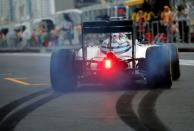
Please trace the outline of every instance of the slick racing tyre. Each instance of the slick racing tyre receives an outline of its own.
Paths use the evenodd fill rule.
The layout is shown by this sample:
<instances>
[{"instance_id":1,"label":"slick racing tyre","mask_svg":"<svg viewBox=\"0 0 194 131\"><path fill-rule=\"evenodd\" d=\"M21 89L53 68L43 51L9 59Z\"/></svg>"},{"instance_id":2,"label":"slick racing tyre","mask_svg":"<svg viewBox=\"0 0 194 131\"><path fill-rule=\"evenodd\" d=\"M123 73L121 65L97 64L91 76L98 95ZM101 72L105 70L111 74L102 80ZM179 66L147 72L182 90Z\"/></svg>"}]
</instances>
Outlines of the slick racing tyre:
<instances>
[{"instance_id":1,"label":"slick racing tyre","mask_svg":"<svg viewBox=\"0 0 194 131\"><path fill-rule=\"evenodd\" d=\"M50 67L50 74L51 84L53 89L58 92L64 92L73 90L76 86L76 80L75 63L75 56L72 50L66 49L61 49L53 52L51 56Z\"/></svg>"},{"instance_id":2,"label":"slick racing tyre","mask_svg":"<svg viewBox=\"0 0 194 131\"><path fill-rule=\"evenodd\" d=\"M155 88L160 87L167 88L171 88L172 84L171 66L171 61L169 48L165 46L154 46L149 48L148 48L146 52L146 69L147 83L150 88Z\"/></svg>"},{"instance_id":3,"label":"slick racing tyre","mask_svg":"<svg viewBox=\"0 0 194 131\"><path fill-rule=\"evenodd\" d=\"M170 47L171 55L171 62L172 76L173 81L174 80L178 80L179 79L181 74L180 73L180 67L179 60L178 49L174 46L176 45L170 44L168 44L169 49Z\"/></svg>"}]
</instances>

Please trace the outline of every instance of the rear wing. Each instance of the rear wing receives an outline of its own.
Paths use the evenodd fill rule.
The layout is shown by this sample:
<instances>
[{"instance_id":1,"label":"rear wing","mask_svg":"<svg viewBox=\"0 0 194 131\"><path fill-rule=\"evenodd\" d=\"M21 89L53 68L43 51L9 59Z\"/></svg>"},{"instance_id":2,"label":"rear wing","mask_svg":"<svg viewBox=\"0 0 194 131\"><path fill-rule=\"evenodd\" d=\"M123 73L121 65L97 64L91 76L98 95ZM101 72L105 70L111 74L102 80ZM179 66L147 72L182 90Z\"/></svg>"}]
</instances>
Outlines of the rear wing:
<instances>
[{"instance_id":1,"label":"rear wing","mask_svg":"<svg viewBox=\"0 0 194 131\"><path fill-rule=\"evenodd\" d=\"M129 20L126 20L122 21L105 21L85 22L82 24L82 32L83 34L92 33L111 33L128 32L133 32L133 22Z\"/></svg>"},{"instance_id":2,"label":"rear wing","mask_svg":"<svg viewBox=\"0 0 194 131\"><path fill-rule=\"evenodd\" d=\"M133 67L135 70L135 41L136 37L134 32L135 28L134 29L133 22L130 20L124 20L120 21L100 21L84 22L82 24L82 46L83 56L83 60L85 61L87 56L87 52L86 45L84 45L84 34L93 33L116 33L127 32L131 32L132 34L132 51ZM110 41L111 39L111 34L110 36Z\"/></svg>"}]
</instances>

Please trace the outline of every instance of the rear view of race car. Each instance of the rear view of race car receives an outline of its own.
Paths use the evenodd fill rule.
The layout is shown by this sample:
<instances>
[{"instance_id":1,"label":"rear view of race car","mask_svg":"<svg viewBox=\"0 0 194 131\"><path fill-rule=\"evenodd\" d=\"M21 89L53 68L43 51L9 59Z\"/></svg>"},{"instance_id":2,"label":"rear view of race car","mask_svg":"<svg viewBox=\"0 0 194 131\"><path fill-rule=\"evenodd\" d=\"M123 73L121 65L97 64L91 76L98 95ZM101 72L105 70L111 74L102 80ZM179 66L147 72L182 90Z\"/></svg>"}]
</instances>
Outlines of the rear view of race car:
<instances>
[{"instance_id":1,"label":"rear view of race car","mask_svg":"<svg viewBox=\"0 0 194 131\"><path fill-rule=\"evenodd\" d=\"M100 83L107 86L128 86L130 89L130 84L136 82L136 79L140 79L144 80L147 85L151 88L155 88L159 86L167 88L171 88L172 84L172 80L176 80L179 79L180 75L179 63L177 50L175 46L171 44L145 45L138 43L135 39L134 28L132 22L127 20L122 21L106 21L86 22L82 24L82 48L78 50L65 49L61 49L55 50L52 54L51 58L50 73L52 88L56 91L69 91L75 88L81 83ZM101 37L100 36L101 40L93 39L93 42L87 42L88 37L85 36L88 34L97 34L95 38L99 38L98 35L105 34L106 39ZM132 32L132 37L131 40L127 34ZM113 40L114 34L118 36L117 40Z\"/></svg>"}]
</instances>

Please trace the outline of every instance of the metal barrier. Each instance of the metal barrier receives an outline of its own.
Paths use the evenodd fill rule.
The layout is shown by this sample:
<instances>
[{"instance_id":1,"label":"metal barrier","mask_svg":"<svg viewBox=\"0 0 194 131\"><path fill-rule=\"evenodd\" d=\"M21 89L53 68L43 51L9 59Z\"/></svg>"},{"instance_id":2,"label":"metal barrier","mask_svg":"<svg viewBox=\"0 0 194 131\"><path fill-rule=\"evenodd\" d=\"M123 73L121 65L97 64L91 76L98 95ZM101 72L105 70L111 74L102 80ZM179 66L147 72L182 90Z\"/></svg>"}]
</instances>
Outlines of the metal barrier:
<instances>
[{"instance_id":1,"label":"metal barrier","mask_svg":"<svg viewBox=\"0 0 194 131\"><path fill-rule=\"evenodd\" d=\"M170 35L169 38L170 36L172 40L167 39L166 41L169 41L175 43L180 43L184 44L189 43L194 43L194 24L190 22L192 21L188 19L183 19L185 20L178 20L174 21L174 24L170 26L165 27L159 23L161 22L159 21L153 21L141 23L135 23L137 35L137 39L146 39L144 38L147 33L149 33L153 38L157 39L158 37L158 35L163 34L161 35L168 37L166 36ZM138 38L139 34L142 34L142 38ZM171 31L169 35L168 32L169 34L168 30L170 30Z\"/></svg>"},{"instance_id":2,"label":"metal barrier","mask_svg":"<svg viewBox=\"0 0 194 131\"><path fill-rule=\"evenodd\" d=\"M25 48L47 46L45 47L58 46L64 46L68 44L68 41L64 39L61 39L61 35L66 35L64 34L55 33L53 30L44 34L38 36L34 34L32 33L34 32L26 32L31 34L25 35L20 29L16 29L11 31L11 27L13 27L13 25L9 25L9 31L6 35L6 28L1 28L0 41L0 48ZM161 40L164 42L168 42L169 41L167 37L169 35L162 31L162 27L159 21L153 21L151 22L145 22L141 24L139 23L134 23L134 24L136 28L136 35L138 40L143 42L148 41L146 42L150 43L154 41L156 42ZM171 42L176 43L180 43L184 44L189 43L194 43L194 25L189 23L189 21L181 20L177 20L179 21L176 21L175 29L176 31L175 32L170 34L173 39ZM41 44L41 40L45 42L47 42L43 44ZM78 42L77 41L76 44L79 44L79 40ZM74 29L77 30L81 30L79 29ZM77 27L75 28L79 28L81 27ZM75 44L75 43L74 41L73 44Z\"/></svg>"}]
</instances>

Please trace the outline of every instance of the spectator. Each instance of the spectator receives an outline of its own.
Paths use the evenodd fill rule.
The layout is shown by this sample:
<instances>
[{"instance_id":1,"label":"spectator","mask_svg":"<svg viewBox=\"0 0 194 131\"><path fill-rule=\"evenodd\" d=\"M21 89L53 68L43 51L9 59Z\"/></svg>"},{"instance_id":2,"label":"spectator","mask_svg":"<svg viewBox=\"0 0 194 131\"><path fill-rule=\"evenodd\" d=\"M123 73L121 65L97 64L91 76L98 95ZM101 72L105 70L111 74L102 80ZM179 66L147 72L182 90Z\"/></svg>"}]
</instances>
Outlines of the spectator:
<instances>
[{"instance_id":1,"label":"spectator","mask_svg":"<svg viewBox=\"0 0 194 131\"><path fill-rule=\"evenodd\" d=\"M82 29L81 28L81 24L78 24L75 26L76 30L76 31L78 35L78 42L82 43L81 42L81 33Z\"/></svg>"},{"instance_id":2,"label":"spectator","mask_svg":"<svg viewBox=\"0 0 194 131\"><path fill-rule=\"evenodd\" d=\"M153 11L148 11L144 13L144 17L146 22L148 22L152 20L153 18L154 20L155 15Z\"/></svg>"},{"instance_id":3,"label":"spectator","mask_svg":"<svg viewBox=\"0 0 194 131\"><path fill-rule=\"evenodd\" d=\"M146 32L144 36L144 44L152 44L153 40L153 36L150 32Z\"/></svg>"},{"instance_id":4,"label":"spectator","mask_svg":"<svg viewBox=\"0 0 194 131\"><path fill-rule=\"evenodd\" d=\"M54 28L51 30L50 35L50 40L51 46L58 46L58 31L55 25Z\"/></svg>"},{"instance_id":5,"label":"spectator","mask_svg":"<svg viewBox=\"0 0 194 131\"><path fill-rule=\"evenodd\" d=\"M22 32L20 27L17 27L14 29L15 33L15 39L14 46L16 47L20 47L22 45L20 45L22 41Z\"/></svg>"},{"instance_id":6,"label":"spectator","mask_svg":"<svg viewBox=\"0 0 194 131\"><path fill-rule=\"evenodd\" d=\"M7 37L8 29L6 28L4 28L0 30L0 47L4 47L3 48L7 47Z\"/></svg>"},{"instance_id":7,"label":"spectator","mask_svg":"<svg viewBox=\"0 0 194 131\"><path fill-rule=\"evenodd\" d=\"M137 14L139 9L137 7L132 14L131 19L134 23L135 22L137 21Z\"/></svg>"},{"instance_id":8,"label":"spectator","mask_svg":"<svg viewBox=\"0 0 194 131\"><path fill-rule=\"evenodd\" d=\"M30 46L38 46L39 43L38 36L36 33L36 29L34 28L32 32L32 38L31 36L32 41L32 45Z\"/></svg>"},{"instance_id":9,"label":"spectator","mask_svg":"<svg viewBox=\"0 0 194 131\"><path fill-rule=\"evenodd\" d=\"M173 42L176 42L177 32L177 28L176 21L173 21L173 23L171 27L172 32L173 36Z\"/></svg>"},{"instance_id":10,"label":"spectator","mask_svg":"<svg viewBox=\"0 0 194 131\"><path fill-rule=\"evenodd\" d=\"M72 41L74 33L73 35L73 22L68 14L64 14L64 20L61 25L60 29L65 32L64 37L65 38L67 38L69 42L70 45L72 45Z\"/></svg>"},{"instance_id":11,"label":"spectator","mask_svg":"<svg viewBox=\"0 0 194 131\"><path fill-rule=\"evenodd\" d=\"M24 25L22 26L21 27L21 31L22 35L21 33L22 39L22 43L21 43L23 47L27 46L28 45L30 41L31 35L28 31L26 26Z\"/></svg>"},{"instance_id":12,"label":"spectator","mask_svg":"<svg viewBox=\"0 0 194 131\"><path fill-rule=\"evenodd\" d=\"M143 36L145 31L145 22L144 13L142 9L140 9L137 14L136 16L137 30L137 38L139 41L143 40Z\"/></svg>"},{"instance_id":13,"label":"spectator","mask_svg":"<svg viewBox=\"0 0 194 131\"><path fill-rule=\"evenodd\" d=\"M166 5L165 7L164 5L164 10L162 11L160 15L160 19L162 31L163 34L164 32L167 36L167 42L171 43L172 41L173 43L173 36L172 32L171 27L173 23L173 13L170 8L170 7Z\"/></svg>"},{"instance_id":14,"label":"spectator","mask_svg":"<svg viewBox=\"0 0 194 131\"><path fill-rule=\"evenodd\" d=\"M17 42L16 31L15 29L13 29L9 30L9 31L6 38L7 38L7 46L11 48L15 47Z\"/></svg>"},{"instance_id":15,"label":"spectator","mask_svg":"<svg viewBox=\"0 0 194 131\"><path fill-rule=\"evenodd\" d=\"M39 28L39 32L40 36L39 34L39 40L41 45L47 47L48 45L48 41L46 29L45 25L42 23L40 23Z\"/></svg>"},{"instance_id":16,"label":"spectator","mask_svg":"<svg viewBox=\"0 0 194 131\"><path fill-rule=\"evenodd\" d=\"M189 28L187 24L187 20L188 12L186 10L186 5L181 4L181 5L178 6L177 10L178 10L177 14L178 26L180 36L180 40L183 42L188 43L188 38Z\"/></svg>"}]
</instances>

